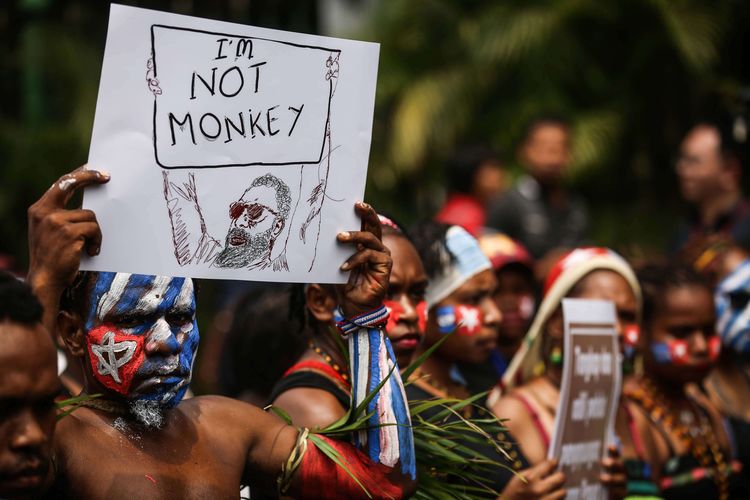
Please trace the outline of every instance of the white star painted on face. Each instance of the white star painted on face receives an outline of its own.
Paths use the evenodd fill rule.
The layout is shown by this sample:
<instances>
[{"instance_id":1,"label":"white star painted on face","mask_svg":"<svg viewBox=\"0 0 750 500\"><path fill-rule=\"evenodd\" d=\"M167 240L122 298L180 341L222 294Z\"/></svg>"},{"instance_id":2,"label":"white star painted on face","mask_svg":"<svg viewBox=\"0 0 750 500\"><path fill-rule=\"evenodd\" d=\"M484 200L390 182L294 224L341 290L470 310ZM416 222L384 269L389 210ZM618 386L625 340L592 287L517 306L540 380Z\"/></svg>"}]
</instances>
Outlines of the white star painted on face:
<instances>
[{"instance_id":1,"label":"white star painted on face","mask_svg":"<svg viewBox=\"0 0 750 500\"><path fill-rule=\"evenodd\" d=\"M479 314L479 310L465 307L460 307L461 315L462 319L461 322L464 327L470 332L474 332L480 324Z\"/></svg>"},{"instance_id":2,"label":"white star painted on face","mask_svg":"<svg viewBox=\"0 0 750 500\"><path fill-rule=\"evenodd\" d=\"M91 345L92 352L96 355L98 361L97 368L100 375L110 375L116 383L121 383L118 369L131 360L135 352L137 345L136 341L129 341L115 342L114 337L114 333L110 331L105 334L100 345ZM120 353L124 353L120 358L116 355Z\"/></svg>"}]
</instances>

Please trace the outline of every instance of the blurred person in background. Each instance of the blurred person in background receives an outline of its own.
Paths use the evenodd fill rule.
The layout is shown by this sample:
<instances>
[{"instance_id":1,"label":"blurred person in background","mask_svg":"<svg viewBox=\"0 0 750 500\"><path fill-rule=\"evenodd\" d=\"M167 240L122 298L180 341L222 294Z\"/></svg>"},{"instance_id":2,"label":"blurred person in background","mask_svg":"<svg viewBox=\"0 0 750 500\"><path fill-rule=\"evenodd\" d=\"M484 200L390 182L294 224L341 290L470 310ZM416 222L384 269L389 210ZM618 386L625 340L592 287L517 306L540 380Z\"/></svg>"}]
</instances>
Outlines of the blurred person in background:
<instances>
[{"instance_id":1,"label":"blurred person in background","mask_svg":"<svg viewBox=\"0 0 750 500\"><path fill-rule=\"evenodd\" d=\"M488 147L475 145L463 147L456 152L447 164L446 185L448 192L447 200L434 219L443 223L461 226L474 236L478 237L486 225L487 213L487 207L492 200L504 191L506 183L506 173L502 163L497 153Z\"/></svg>"},{"instance_id":2,"label":"blurred person in background","mask_svg":"<svg viewBox=\"0 0 750 500\"><path fill-rule=\"evenodd\" d=\"M748 137L747 122L742 116L731 119L727 118L700 121L689 130L681 142L676 168L682 198L689 204L689 211L672 242L672 250L679 253L700 272L705 272L713 279L718 271L720 256L727 248L730 232L740 219L750 214L750 204L742 192L742 173L745 162Z\"/></svg>"},{"instance_id":3,"label":"blurred person in background","mask_svg":"<svg viewBox=\"0 0 750 500\"><path fill-rule=\"evenodd\" d=\"M267 283L262 287L253 288L242 296L233 307L231 325L225 339L220 357L218 378L222 394L263 407L269 399L273 386L299 357L307 346L301 311L303 306L295 303L301 294L293 292L295 288L303 285Z\"/></svg>"},{"instance_id":4,"label":"blurred person in background","mask_svg":"<svg viewBox=\"0 0 750 500\"><path fill-rule=\"evenodd\" d=\"M528 124L518 151L518 159L526 171L512 188L497 199L489 208L487 225L521 242L537 261L537 275L541 281L563 250L581 245L587 236L588 224L588 211L583 201L565 186L565 176L571 161L570 141L571 137L570 125L565 118L549 115L536 118Z\"/></svg>"},{"instance_id":5,"label":"blurred person in background","mask_svg":"<svg viewBox=\"0 0 750 500\"><path fill-rule=\"evenodd\" d=\"M747 480L741 472L742 464L736 459L738 450L745 447L734 438L730 427L715 406L697 388L717 362L721 343L716 333L716 319L712 291L707 279L687 265L647 265L639 273L643 294L643 316L640 349L644 356L644 373L625 390L635 442L641 443L634 450L635 456L626 451L629 485L642 487L650 481L657 489L651 493L666 499L707 499L748 498Z\"/></svg>"},{"instance_id":6,"label":"blurred person in background","mask_svg":"<svg viewBox=\"0 0 750 500\"><path fill-rule=\"evenodd\" d=\"M501 319L498 327L497 348L492 351L488 360L484 363L458 363L459 369L466 379L470 392L475 393L491 389L500 379L505 372L510 361L518 349L531 323L535 309L536 291L533 269L533 260L527 250L518 242L501 233L482 235L478 241L482 251L490 260L497 282L497 286L494 292L493 299L501 314Z\"/></svg>"}]
</instances>

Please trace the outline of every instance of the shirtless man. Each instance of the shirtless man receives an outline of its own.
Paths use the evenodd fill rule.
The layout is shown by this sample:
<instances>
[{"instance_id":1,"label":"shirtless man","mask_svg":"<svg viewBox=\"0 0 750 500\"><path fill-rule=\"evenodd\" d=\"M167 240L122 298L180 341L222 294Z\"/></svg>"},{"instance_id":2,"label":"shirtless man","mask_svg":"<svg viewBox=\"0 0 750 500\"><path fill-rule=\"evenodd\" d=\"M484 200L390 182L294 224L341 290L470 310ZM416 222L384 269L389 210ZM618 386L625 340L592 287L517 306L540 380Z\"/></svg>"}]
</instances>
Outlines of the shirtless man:
<instances>
[{"instance_id":1,"label":"shirtless man","mask_svg":"<svg viewBox=\"0 0 750 500\"><path fill-rule=\"evenodd\" d=\"M78 188L108 182L110 176L93 170L79 169L57 181L29 210L30 268L29 281L45 308L45 318L65 342L70 353L81 360L86 394L103 394L89 405L60 420L53 452L54 473L52 495L56 498L237 498L240 483L271 492L278 486L279 492L296 497L362 497L364 493L345 471L326 458L307 438L307 434L250 405L223 397L209 396L181 400L189 384L198 337L192 281L188 279L105 273L77 273L81 250L96 254L102 238L93 211L63 209ZM354 207L363 220L363 230L338 234L339 242L355 244L357 251L341 268L351 273L340 300L344 316L358 322L356 316L381 306L392 262L380 239L380 227L374 209L361 203ZM412 443L363 443L362 452L346 443L327 440L374 497L408 497L414 485L414 474L401 463L401 454ZM373 338L382 345L383 333L362 327L353 329L349 336L366 344ZM396 419L392 424L408 426L409 422ZM373 357L382 354L375 348L368 350ZM67 288L62 309L59 301Z\"/></svg>"},{"instance_id":2,"label":"shirtless man","mask_svg":"<svg viewBox=\"0 0 750 500\"><path fill-rule=\"evenodd\" d=\"M0 498L7 499L36 498L40 494L47 476L56 414L54 400L60 390L56 367L56 353L48 333L41 324L42 314L41 306L28 287L7 273L0 272Z\"/></svg>"}]
</instances>

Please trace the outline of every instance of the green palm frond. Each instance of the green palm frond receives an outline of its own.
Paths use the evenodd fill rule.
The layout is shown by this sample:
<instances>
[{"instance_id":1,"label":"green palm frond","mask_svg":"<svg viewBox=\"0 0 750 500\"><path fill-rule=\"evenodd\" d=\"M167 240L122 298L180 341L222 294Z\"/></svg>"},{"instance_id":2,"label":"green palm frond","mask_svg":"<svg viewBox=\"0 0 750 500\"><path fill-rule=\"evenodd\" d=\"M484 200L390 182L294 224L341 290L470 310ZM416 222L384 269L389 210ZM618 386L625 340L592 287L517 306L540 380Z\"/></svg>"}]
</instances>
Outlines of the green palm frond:
<instances>
[{"instance_id":1,"label":"green palm frond","mask_svg":"<svg viewBox=\"0 0 750 500\"><path fill-rule=\"evenodd\" d=\"M680 53L685 62L696 71L705 70L718 59L718 44L721 34L721 30L717 20L708 9L701 10L683 1L659 0L649 0L661 16L668 31L671 35L675 47Z\"/></svg>"}]
</instances>

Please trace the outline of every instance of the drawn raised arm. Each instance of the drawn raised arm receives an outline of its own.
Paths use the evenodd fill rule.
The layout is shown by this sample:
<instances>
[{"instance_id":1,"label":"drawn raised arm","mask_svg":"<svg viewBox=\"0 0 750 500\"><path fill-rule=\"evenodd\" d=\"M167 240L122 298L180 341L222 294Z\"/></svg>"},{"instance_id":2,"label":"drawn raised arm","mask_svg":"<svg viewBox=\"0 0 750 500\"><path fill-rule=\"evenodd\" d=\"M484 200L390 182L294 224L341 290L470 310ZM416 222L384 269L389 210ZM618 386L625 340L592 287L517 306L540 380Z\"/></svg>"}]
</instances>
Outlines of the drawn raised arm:
<instances>
[{"instance_id":1,"label":"drawn raised arm","mask_svg":"<svg viewBox=\"0 0 750 500\"><path fill-rule=\"evenodd\" d=\"M221 249L221 243L211 236L208 231L199 201L195 178L192 172L188 173L179 181L174 180L174 177L179 177L182 172L173 172L163 171L163 191L169 217L175 257L179 265L184 266L190 264L205 263L212 262L216 255ZM174 176L171 180L170 175Z\"/></svg>"},{"instance_id":2,"label":"drawn raised arm","mask_svg":"<svg viewBox=\"0 0 750 500\"><path fill-rule=\"evenodd\" d=\"M94 211L81 209L65 209L66 205L77 191L85 187L108 182L110 178L108 173L88 169L83 166L58 179L28 210L29 270L27 280L44 307L44 325L54 336L56 320L60 297L66 287L72 283L79 269L81 252L85 249L90 256L99 254L102 236Z\"/></svg>"}]
</instances>

